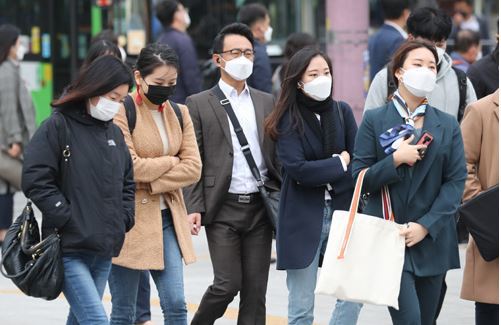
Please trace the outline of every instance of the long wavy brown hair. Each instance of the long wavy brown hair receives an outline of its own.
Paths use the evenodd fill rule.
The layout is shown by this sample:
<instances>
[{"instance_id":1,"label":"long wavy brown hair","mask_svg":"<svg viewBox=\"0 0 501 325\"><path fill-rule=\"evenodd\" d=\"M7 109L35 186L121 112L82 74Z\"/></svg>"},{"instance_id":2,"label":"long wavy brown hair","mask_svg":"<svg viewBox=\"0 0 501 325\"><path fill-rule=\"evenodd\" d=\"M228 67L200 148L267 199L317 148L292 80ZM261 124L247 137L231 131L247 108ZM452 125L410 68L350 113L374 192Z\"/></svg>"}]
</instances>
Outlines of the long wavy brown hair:
<instances>
[{"instance_id":1,"label":"long wavy brown hair","mask_svg":"<svg viewBox=\"0 0 501 325\"><path fill-rule=\"evenodd\" d=\"M313 58L320 56L326 60L332 76L332 65L331 61L327 55L315 47L307 47L300 50L290 59L285 67L285 74L281 86L281 91L280 96L274 109L270 115L265 119L265 131L272 139L276 140L279 135L278 125L285 112L290 111L291 119L291 128L303 132L303 121L300 114L297 102L297 98L298 88L298 84L310 63Z\"/></svg>"}]
</instances>

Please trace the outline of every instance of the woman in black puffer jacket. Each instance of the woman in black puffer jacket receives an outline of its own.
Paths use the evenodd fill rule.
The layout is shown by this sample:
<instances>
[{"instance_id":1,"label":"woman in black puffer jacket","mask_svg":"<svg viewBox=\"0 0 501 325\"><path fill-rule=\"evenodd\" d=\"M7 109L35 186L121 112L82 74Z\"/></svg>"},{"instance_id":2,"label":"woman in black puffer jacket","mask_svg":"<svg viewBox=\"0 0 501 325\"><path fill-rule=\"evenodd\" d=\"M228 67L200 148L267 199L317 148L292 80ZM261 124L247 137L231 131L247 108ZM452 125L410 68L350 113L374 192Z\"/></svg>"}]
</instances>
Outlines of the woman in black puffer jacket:
<instances>
[{"instance_id":1,"label":"woman in black puffer jacket","mask_svg":"<svg viewBox=\"0 0 501 325\"><path fill-rule=\"evenodd\" d=\"M131 157L120 129L111 122L132 85L131 72L120 60L112 56L104 56L91 63L68 88L62 98L53 102L56 111L41 125L26 149L22 181L22 187L26 196L32 200L43 213L42 228L43 237L56 229L61 235L65 279L63 292L71 307L67 324L109 324L101 300L111 267L111 258L118 255L123 244L125 233L131 229L134 223L134 196L135 190Z\"/></svg>"}]
</instances>

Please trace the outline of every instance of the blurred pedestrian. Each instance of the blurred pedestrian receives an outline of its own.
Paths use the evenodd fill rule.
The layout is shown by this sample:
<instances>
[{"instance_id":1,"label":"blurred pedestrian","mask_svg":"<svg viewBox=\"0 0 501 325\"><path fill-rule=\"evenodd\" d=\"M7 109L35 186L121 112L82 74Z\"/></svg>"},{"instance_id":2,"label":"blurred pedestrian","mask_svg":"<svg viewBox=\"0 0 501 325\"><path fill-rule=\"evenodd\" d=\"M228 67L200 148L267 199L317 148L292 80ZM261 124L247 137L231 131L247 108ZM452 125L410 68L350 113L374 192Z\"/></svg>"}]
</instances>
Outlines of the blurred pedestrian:
<instances>
[{"instance_id":1,"label":"blurred pedestrian","mask_svg":"<svg viewBox=\"0 0 501 325\"><path fill-rule=\"evenodd\" d=\"M293 55L303 48L308 47L318 47L318 43L316 39L311 35L307 33L294 33L289 35L286 42L284 50L284 59L282 63L275 70L272 77L272 92L275 98L278 99L281 91L281 86L284 76L287 64Z\"/></svg>"},{"instance_id":2,"label":"blurred pedestrian","mask_svg":"<svg viewBox=\"0 0 501 325\"><path fill-rule=\"evenodd\" d=\"M400 234L405 237L406 250L398 302L399 309L389 308L393 324L411 324L430 325L434 324L443 291L444 278L448 270L460 268L456 231L455 213L460 203L466 177L466 168L460 128L456 119L427 103L426 94L433 90L437 76L437 62L439 58L434 44L426 41L407 41L396 51L391 63L393 76L398 88L390 102L380 107L366 112L356 138L352 167L355 180L361 171L367 168L362 191L370 194L364 213L382 218L381 188L388 185L396 224L402 224ZM430 145L419 144L427 136Z\"/></svg>"},{"instance_id":3,"label":"blurred pedestrian","mask_svg":"<svg viewBox=\"0 0 501 325\"><path fill-rule=\"evenodd\" d=\"M304 48L295 53L290 60L285 71L283 88L276 107L266 122L266 131L277 143L277 154L283 169L283 182L277 236L277 269L287 270L288 304L288 325L312 324L314 319L314 293L319 265L326 248L333 210L347 210L353 194L350 160L353 153L357 125L350 107L346 102L333 102L332 95L333 74L331 62L327 55L315 48ZM356 325L361 304L338 300L329 325Z\"/></svg>"},{"instance_id":4,"label":"blurred pedestrian","mask_svg":"<svg viewBox=\"0 0 501 325\"><path fill-rule=\"evenodd\" d=\"M455 39L458 32L466 29L474 31L479 33L482 42L490 42L490 37L489 28L486 20L474 14L474 0L455 0L453 6L453 25L452 30L450 36L451 39ZM490 44L482 44L482 53L484 56L489 54L491 50Z\"/></svg>"},{"instance_id":5,"label":"blurred pedestrian","mask_svg":"<svg viewBox=\"0 0 501 325\"><path fill-rule=\"evenodd\" d=\"M112 43L117 46L120 52L120 54L119 58L121 58L123 62L126 62L127 56L127 54L124 48L120 45L118 40L119 40L118 36L110 29L104 29L99 33L93 37L92 36L91 42L91 46L95 43L101 41L108 41Z\"/></svg>"},{"instance_id":6,"label":"blurred pedestrian","mask_svg":"<svg viewBox=\"0 0 501 325\"><path fill-rule=\"evenodd\" d=\"M85 59L82 65L82 69L84 69L91 63L96 59L104 55L111 55L121 59L121 53L118 46L107 40L99 40L93 43L92 43L88 51Z\"/></svg>"},{"instance_id":7,"label":"blurred pedestrian","mask_svg":"<svg viewBox=\"0 0 501 325\"><path fill-rule=\"evenodd\" d=\"M465 201L473 198L482 192L499 183L499 89L493 93L469 105L461 126L468 173L463 199ZM483 259L475 242L470 235L466 253L466 257L461 294L461 298L475 302L475 325L499 324L499 258L489 262Z\"/></svg>"},{"instance_id":8,"label":"blurred pedestrian","mask_svg":"<svg viewBox=\"0 0 501 325\"><path fill-rule=\"evenodd\" d=\"M208 287L193 318L192 325L210 325L222 316L235 296L240 292L240 303L237 324L265 324L266 308L265 303L271 252L272 228L254 176L244 155L244 150L251 154L256 165L255 169L269 191L279 191L280 180L273 142L264 134L263 127L264 118L273 110L273 96L250 87L245 83L252 71L254 55L252 31L245 25L237 22L223 28L215 38L212 50L214 63L220 67L221 77L216 87L188 98L187 102L194 125L203 165L201 181L187 188L184 193L188 212L192 217L201 218L205 228L214 274L213 284ZM240 145L235 130L239 130L229 120L223 104L230 104L249 145L244 147Z\"/></svg>"},{"instance_id":9,"label":"blurred pedestrian","mask_svg":"<svg viewBox=\"0 0 501 325\"><path fill-rule=\"evenodd\" d=\"M492 93L499 88L499 40L493 52L474 63L470 66L467 72L468 77L471 81L475 90L476 95L479 99L484 97Z\"/></svg>"},{"instance_id":10,"label":"blurred pedestrian","mask_svg":"<svg viewBox=\"0 0 501 325\"><path fill-rule=\"evenodd\" d=\"M463 71L452 67L452 60L449 55L445 52L447 38L450 33L452 24L451 18L442 11L434 8L425 7L414 10L409 17L407 21L407 30L409 34L409 40L428 40L435 44L438 55L436 86L433 91L427 94L427 98L431 106L435 107L456 117L461 120L466 105L476 100L476 96L473 87ZM386 67L377 73L370 87L364 107L364 111L383 106L389 99L396 89L396 85L391 74L391 66Z\"/></svg>"},{"instance_id":11,"label":"blurred pedestrian","mask_svg":"<svg viewBox=\"0 0 501 325\"><path fill-rule=\"evenodd\" d=\"M252 3L243 6L239 11L237 21L246 25L249 27L253 35L254 41L254 51L255 51L253 68L251 76L247 79L247 83L250 87L272 94L272 72L270 60L267 53L266 44L271 41L273 29L270 25L270 16L265 6L258 3Z\"/></svg>"},{"instance_id":12,"label":"blurred pedestrian","mask_svg":"<svg viewBox=\"0 0 501 325\"><path fill-rule=\"evenodd\" d=\"M134 178L136 185L136 225L126 237L124 246L118 257L114 259L109 281L112 300L111 324L133 324L136 319L136 303L139 281L143 270L149 270L157 288L165 324L187 324L187 312L184 294L183 268L182 259L187 264L195 262L195 255L190 234L198 234L200 219L188 219L181 189L198 181L200 177L201 163L192 122L187 108L181 104L178 108L182 117L178 117L176 112L169 100L173 93L177 81L179 65L178 57L173 49L164 44L154 43L147 46L141 50L136 63L134 74L136 85L136 91L130 95L133 101L135 116L135 126L129 118L131 115L123 107L115 118L115 123L120 126L131 154L135 171Z\"/></svg>"},{"instance_id":13,"label":"blurred pedestrian","mask_svg":"<svg viewBox=\"0 0 501 325\"><path fill-rule=\"evenodd\" d=\"M126 233L134 224L134 187L132 161L121 131L111 122L132 84L132 79L129 68L118 59L109 55L98 58L82 71L63 97L52 102L55 111L40 127L25 150L22 187L25 194L42 211L42 237L46 236L56 229L60 234L64 268L64 282L63 293L71 308L66 324L94 325L109 324L105 309L101 301L111 267L112 257L118 256Z\"/></svg>"},{"instance_id":14,"label":"blurred pedestrian","mask_svg":"<svg viewBox=\"0 0 501 325\"><path fill-rule=\"evenodd\" d=\"M0 27L0 245L3 241L7 231L12 223L14 204L14 192L20 190L21 184L22 155L25 148L35 131L35 112L31 96L20 74L20 64L27 49L20 43L20 31L16 26L5 24Z\"/></svg>"},{"instance_id":15,"label":"blurred pedestrian","mask_svg":"<svg viewBox=\"0 0 501 325\"><path fill-rule=\"evenodd\" d=\"M180 1L173 0L161 0L155 7L157 17L162 24L164 29L160 34L157 41L160 43L166 44L170 47L175 50L179 58L179 73L175 91L171 99L175 102L184 104L188 96L198 93L202 90L202 77L195 48L192 40L186 31L190 25L191 20L187 10Z\"/></svg>"},{"instance_id":16,"label":"blurred pedestrian","mask_svg":"<svg viewBox=\"0 0 501 325\"><path fill-rule=\"evenodd\" d=\"M462 30L457 33L454 46L454 50L451 54L452 64L466 73L470 65L474 63L477 60L478 54L480 51L480 38L478 33L470 30Z\"/></svg>"},{"instance_id":17,"label":"blurred pedestrian","mask_svg":"<svg viewBox=\"0 0 501 325\"><path fill-rule=\"evenodd\" d=\"M371 81L375 76L390 60L393 54L407 38L408 34L404 29L406 25L406 22L410 14L409 0L381 0L379 2L385 19L384 23L376 33L369 38L368 50L369 52L370 76Z\"/></svg>"}]
</instances>

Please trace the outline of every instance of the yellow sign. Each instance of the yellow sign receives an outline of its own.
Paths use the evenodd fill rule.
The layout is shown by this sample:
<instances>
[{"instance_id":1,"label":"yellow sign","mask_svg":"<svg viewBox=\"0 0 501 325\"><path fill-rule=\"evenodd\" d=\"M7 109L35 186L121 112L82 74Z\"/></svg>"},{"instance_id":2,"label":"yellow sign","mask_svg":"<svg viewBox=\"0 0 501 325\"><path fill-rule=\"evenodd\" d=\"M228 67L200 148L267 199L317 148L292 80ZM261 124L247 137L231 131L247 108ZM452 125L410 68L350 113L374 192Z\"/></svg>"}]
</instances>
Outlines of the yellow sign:
<instances>
[{"instance_id":1,"label":"yellow sign","mask_svg":"<svg viewBox=\"0 0 501 325\"><path fill-rule=\"evenodd\" d=\"M33 26L31 30L31 52L36 55L40 54L41 49L40 40L40 27L36 26Z\"/></svg>"}]
</instances>

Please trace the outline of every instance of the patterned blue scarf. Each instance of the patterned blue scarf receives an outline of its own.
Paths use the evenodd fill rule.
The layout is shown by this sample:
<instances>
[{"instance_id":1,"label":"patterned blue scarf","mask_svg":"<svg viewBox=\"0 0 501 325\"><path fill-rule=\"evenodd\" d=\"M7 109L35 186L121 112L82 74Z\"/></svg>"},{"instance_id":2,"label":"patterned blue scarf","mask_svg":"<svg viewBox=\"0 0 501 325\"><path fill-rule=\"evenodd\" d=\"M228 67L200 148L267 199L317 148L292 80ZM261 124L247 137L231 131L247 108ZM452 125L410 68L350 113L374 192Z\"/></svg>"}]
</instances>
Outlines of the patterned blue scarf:
<instances>
[{"instance_id":1,"label":"patterned blue scarf","mask_svg":"<svg viewBox=\"0 0 501 325\"><path fill-rule=\"evenodd\" d=\"M396 151L403 140L405 140L413 134L415 129L414 126L416 120L425 115L428 102L426 98L423 101L416 109L415 111L411 113L406 103L397 90L392 99L393 103L399 114L404 120L405 124L401 124L389 129L380 135L379 138L380 145L384 148L384 152L389 155Z\"/></svg>"}]
</instances>

